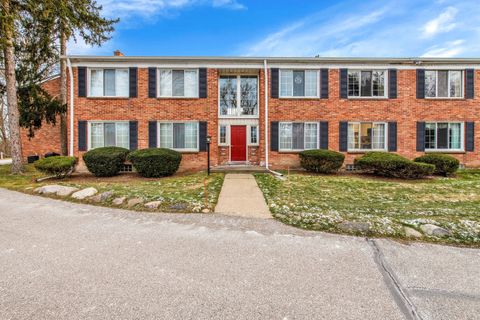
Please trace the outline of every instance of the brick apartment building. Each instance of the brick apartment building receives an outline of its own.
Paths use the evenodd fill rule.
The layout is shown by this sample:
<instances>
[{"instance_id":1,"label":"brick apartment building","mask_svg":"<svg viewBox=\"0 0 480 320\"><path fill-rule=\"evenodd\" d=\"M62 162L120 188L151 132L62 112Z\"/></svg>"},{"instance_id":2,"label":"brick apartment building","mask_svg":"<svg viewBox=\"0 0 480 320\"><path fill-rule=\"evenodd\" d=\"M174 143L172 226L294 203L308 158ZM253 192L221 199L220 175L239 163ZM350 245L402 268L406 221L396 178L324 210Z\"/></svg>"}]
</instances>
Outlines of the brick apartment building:
<instances>
[{"instance_id":1,"label":"brick apartment building","mask_svg":"<svg viewBox=\"0 0 480 320\"><path fill-rule=\"evenodd\" d=\"M211 136L211 162L213 166L231 164L267 165L273 169L299 166L298 152L307 149L327 148L345 153L347 165L364 152L375 150L394 152L410 158L429 152L448 153L458 158L466 166L480 166L480 157L477 150L480 145L480 132L477 128L480 119L478 59L415 58L411 59L355 58L261 58L239 57L126 57L117 52L115 56L70 56L66 58L72 72L68 81L69 125L70 154L78 157L91 148L114 145L132 149L152 147L172 148L183 153L182 170L206 168L206 137ZM24 156L59 150L59 128L44 126L32 140L23 139ZM58 94L59 84L58 78L44 84L51 93Z\"/></svg>"}]
</instances>

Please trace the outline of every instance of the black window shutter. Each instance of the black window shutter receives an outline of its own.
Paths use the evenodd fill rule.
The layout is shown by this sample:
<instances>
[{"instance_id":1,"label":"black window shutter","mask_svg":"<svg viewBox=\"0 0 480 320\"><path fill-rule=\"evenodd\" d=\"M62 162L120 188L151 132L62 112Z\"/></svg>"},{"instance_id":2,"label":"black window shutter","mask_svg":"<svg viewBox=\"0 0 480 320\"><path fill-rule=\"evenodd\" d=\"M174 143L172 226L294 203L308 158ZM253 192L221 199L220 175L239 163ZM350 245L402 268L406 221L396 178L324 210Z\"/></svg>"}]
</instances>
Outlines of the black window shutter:
<instances>
[{"instance_id":1,"label":"black window shutter","mask_svg":"<svg viewBox=\"0 0 480 320\"><path fill-rule=\"evenodd\" d=\"M129 146L131 151L139 149L138 148L138 121L129 121Z\"/></svg>"},{"instance_id":2,"label":"black window shutter","mask_svg":"<svg viewBox=\"0 0 480 320\"><path fill-rule=\"evenodd\" d=\"M425 151L425 122L417 122L417 133L416 150L419 151Z\"/></svg>"},{"instance_id":3,"label":"black window shutter","mask_svg":"<svg viewBox=\"0 0 480 320\"><path fill-rule=\"evenodd\" d=\"M474 122L466 122L466 137L465 141L466 147L466 151L468 151L470 152L474 151Z\"/></svg>"},{"instance_id":4,"label":"black window shutter","mask_svg":"<svg viewBox=\"0 0 480 320\"><path fill-rule=\"evenodd\" d=\"M339 150L343 152L349 151L348 150L348 122L344 121L341 121L339 124Z\"/></svg>"},{"instance_id":5,"label":"black window shutter","mask_svg":"<svg viewBox=\"0 0 480 320\"><path fill-rule=\"evenodd\" d=\"M339 83L340 87L340 98L345 99L349 98L348 97L348 69L340 69L340 79Z\"/></svg>"},{"instance_id":6,"label":"black window shutter","mask_svg":"<svg viewBox=\"0 0 480 320\"><path fill-rule=\"evenodd\" d=\"M396 152L397 150L397 122L388 122L388 151L392 152Z\"/></svg>"},{"instance_id":7,"label":"black window shutter","mask_svg":"<svg viewBox=\"0 0 480 320\"><path fill-rule=\"evenodd\" d=\"M87 68L85 67L79 67L77 68L78 78L78 97L86 97L86 72Z\"/></svg>"},{"instance_id":8,"label":"black window shutter","mask_svg":"<svg viewBox=\"0 0 480 320\"><path fill-rule=\"evenodd\" d=\"M207 151L207 128L207 123L206 121L202 121L200 122L199 123L199 151Z\"/></svg>"},{"instance_id":9,"label":"black window shutter","mask_svg":"<svg viewBox=\"0 0 480 320\"><path fill-rule=\"evenodd\" d=\"M277 68L272 68L271 71L271 89L270 87L271 93L271 98L278 98L279 96L279 69Z\"/></svg>"},{"instance_id":10,"label":"black window shutter","mask_svg":"<svg viewBox=\"0 0 480 320\"><path fill-rule=\"evenodd\" d=\"M320 98L323 99L328 99L329 95L328 91L329 85L328 80L329 82L329 69L325 68L324 68L320 70Z\"/></svg>"},{"instance_id":11,"label":"black window shutter","mask_svg":"<svg viewBox=\"0 0 480 320\"><path fill-rule=\"evenodd\" d=\"M273 151L278 151L279 147L278 135L279 133L279 122L275 121L272 121L270 127L270 150Z\"/></svg>"},{"instance_id":12,"label":"black window shutter","mask_svg":"<svg viewBox=\"0 0 480 320\"><path fill-rule=\"evenodd\" d=\"M416 74L416 95L417 99L424 99L425 97L425 69L417 69Z\"/></svg>"},{"instance_id":13,"label":"black window shutter","mask_svg":"<svg viewBox=\"0 0 480 320\"><path fill-rule=\"evenodd\" d=\"M207 98L207 68L200 68L199 71L199 98Z\"/></svg>"},{"instance_id":14,"label":"black window shutter","mask_svg":"<svg viewBox=\"0 0 480 320\"><path fill-rule=\"evenodd\" d=\"M156 148L157 146L157 121L149 121L148 130L148 134L149 148Z\"/></svg>"},{"instance_id":15,"label":"black window shutter","mask_svg":"<svg viewBox=\"0 0 480 320\"><path fill-rule=\"evenodd\" d=\"M396 99L397 97L397 70L395 69L389 69L388 72L388 76L389 80L388 85L389 90L388 91L388 95L390 99Z\"/></svg>"},{"instance_id":16,"label":"black window shutter","mask_svg":"<svg viewBox=\"0 0 480 320\"><path fill-rule=\"evenodd\" d=\"M156 98L157 96L157 69L152 67L148 68L148 97L151 98Z\"/></svg>"},{"instance_id":17,"label":"black window shutter","mask_svg":"<svg viewBox=\"0 0 480 320\"><path fill-rule=\"evenodd\" d=\"M326 121L321 121L320 124L320 149L323 149L328 150L328 122Z\"/></svg>"},{"instance_id":18,"label":"black window shutter","mask_svg":"<svg viewBox=\"0 0 480 320\"><path fill-rule=\"evenodd\" d=\"M133 68L129 68L129 97L132 98L136 98L137 96L137 87L138 69L135 67L131 67Z\"/></svg>"},{"instance_id":19,"label":"black window shutter","mask_svg":"<svg viewBox=\"0 0 480 320\"><path fill-rule=\"evenodd\" d=\"M474 77L475 73L474 69L466 69L465 72L465 98L468 99L474 99Z\"/></svg>"},{"instance_id":20,"label":"black window shutter","mask_svg":"<svg viewBox=\"0 0 480 320\"><path fill-rule=\"evenodd\" d=\"M87 149L87 121L78 121L78 150L81 151L86 151Z\"/></svg>"}]
</instances>

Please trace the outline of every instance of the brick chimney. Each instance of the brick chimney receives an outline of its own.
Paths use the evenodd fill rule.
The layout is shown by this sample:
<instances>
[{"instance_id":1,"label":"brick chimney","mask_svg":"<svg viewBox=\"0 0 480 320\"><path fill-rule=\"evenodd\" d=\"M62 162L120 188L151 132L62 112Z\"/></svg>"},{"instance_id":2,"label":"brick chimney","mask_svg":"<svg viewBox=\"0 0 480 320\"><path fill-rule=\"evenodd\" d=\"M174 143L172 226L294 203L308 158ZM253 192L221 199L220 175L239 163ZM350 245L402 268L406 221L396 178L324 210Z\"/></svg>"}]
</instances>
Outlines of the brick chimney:
<instances>
[{"instance_id":1,"label":"brick chimney","mask_svg":"<svg viewBox=\"0 0 480 320\"><path fill-rule=\"evenodd\" d=\"M114 56L124 56L124 55L120 50L116 50L115 52L114 50Z\"/></svg>"}]
</instances>

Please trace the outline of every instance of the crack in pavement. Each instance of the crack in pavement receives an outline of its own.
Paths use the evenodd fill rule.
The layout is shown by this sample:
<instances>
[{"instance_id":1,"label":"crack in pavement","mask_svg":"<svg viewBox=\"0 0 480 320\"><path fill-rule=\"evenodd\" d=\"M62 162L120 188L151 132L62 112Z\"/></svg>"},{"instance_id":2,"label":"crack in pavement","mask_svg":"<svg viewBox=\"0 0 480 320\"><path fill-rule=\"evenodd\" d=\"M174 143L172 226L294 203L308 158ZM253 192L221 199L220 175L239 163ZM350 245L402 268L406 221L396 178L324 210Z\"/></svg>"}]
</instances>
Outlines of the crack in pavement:
<instances>
[{"instance_id":1,"label":"crack in pavement","mask_svg":"<svg viewBox=\"0 0 480 320\"><path fill-rule=\"evenodd\" d=\"M416 306L409 297L406 291L406 288L403 287L393 271L389 266L385 259L383 254L381 250L373 239L366 238L366 241L372 249L374 256L374 260L378 267L381 274L388 289L391 293L394 300L403 314L404 314L407 319L418 320L422 320L422 318L418 312Z\"/></svg>"},{"instance_id":2,"label":"crack in pavement","mask_svg":"<svg viewBox=\"0 0 480 320\"><path fill-rule=\"evenodd\" d=\"M432 289L421 287L409 287L408 290L413 294L419 296L439 296L465 300L479 301L480 303L480 295L466 293L460 292L451 291L439 289Z\"/></svg>"}]
</instances>

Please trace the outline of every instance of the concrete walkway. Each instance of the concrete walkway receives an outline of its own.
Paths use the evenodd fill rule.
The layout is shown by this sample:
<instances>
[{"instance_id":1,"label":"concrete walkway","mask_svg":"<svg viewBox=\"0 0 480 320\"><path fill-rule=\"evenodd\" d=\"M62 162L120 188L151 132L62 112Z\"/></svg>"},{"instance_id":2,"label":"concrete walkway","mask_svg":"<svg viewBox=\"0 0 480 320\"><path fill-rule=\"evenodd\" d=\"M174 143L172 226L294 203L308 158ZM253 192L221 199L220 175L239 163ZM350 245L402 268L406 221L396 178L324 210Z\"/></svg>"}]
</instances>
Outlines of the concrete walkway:
<instances>
[{"instance_id":1,"label":"concrete walkway","mask_svg":"<svg viewBox=\"0 0 480 320\"><path fill-rule=\"evenodd\" d=\"M257 184L252 174L227 174L220 194L218 203L215 209L215 213L222 213L228 215L232 215L244 217L259 218L267 219L272 217L269 210L262 193Z\"/></svg>"}]
</instances>

